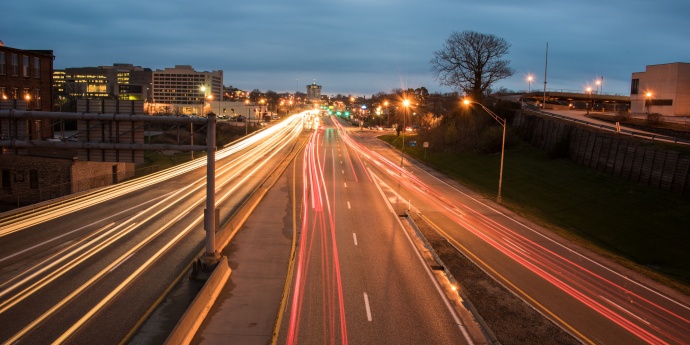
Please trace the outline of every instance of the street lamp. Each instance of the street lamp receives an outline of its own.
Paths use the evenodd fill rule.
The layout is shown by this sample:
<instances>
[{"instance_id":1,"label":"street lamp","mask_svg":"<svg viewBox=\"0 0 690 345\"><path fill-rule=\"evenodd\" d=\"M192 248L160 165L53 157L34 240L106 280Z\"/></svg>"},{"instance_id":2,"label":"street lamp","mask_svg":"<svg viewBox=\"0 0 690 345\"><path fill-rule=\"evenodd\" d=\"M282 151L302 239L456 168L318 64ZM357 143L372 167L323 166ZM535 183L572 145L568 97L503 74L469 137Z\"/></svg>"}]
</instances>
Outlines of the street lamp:
<instances>
[{"instance_id":1,"label":"street lamp","mask_svg":"<svg viewBox=\"0 0 690 345\"><path fill-rule=\"evenodd\" d=\"M592 88L587 86L586 91L588 95L589 102L587 102L586 109L586 114L589 114L589 109L591 101L591 96Z\"/></svg>"},{"instance_id":2,"label":"street lamp","mask_svg":"<svg viewBox=\"0 0 690 345\"><path fill-rule=\"evenodd\" d=\"M200 88L201 93L202 91L201 104L201 108L199 114L200 117L203 113L203 111L206 95L206 86L202 85Z\"/></svg>"},{"instance_id":3,"label":"street lamp","mask_svg":"<svg viewBox=\"0 0 690 345\"><path fill-rule=\"evenodd\" d=\"M247 117L245 120L245 135L248 135L248 125L250 118L249 103L249 99L246 99L245 102L245 107L247 111Z\"/></svg>"},{"instance_id":4,"label":"street lamp","mask_svg":"<svg viewBox=\"0 0 690 345\"><path fill-rule=\"evenodd\" d=\"M533 79L533 76L532 75L528 75L527 79L528 83L528 93L532 92L531 91L531 83Z\"/></svg>"},{"instance_id":5,"label":"street lamp","mask_svg":"<svg viewBox=\"0 0 690 345\"><path fill-rule=\"evenodd\" d=\"M652 94L651 92L647 92L646 95L647 101L646 99L647 111L647 115L651 114L650 113L650 111L652 100Z\"/></svg>"},{"instance_id":6,"label":"street lamp","mask_svg":"<svg viewBox=\"0 0 690 345\"><path fill-rule=\"evenodd\" d=\"M384 101L384 105L386 110L387 118L387 124L385 125L390 126L390 117L388 107L389 103L388 101Z\"/></svg>"},{"instance_id":7,"label":"street lamp","mask_svg":"<svg viewBox=\"0 0 690 345\"><path fill-rule=\"evenodd\" d=\"M486 107L482 104L478 102L472 101L465 98L463 102L466 106L472 103L481 106L485 111L488 114L495 120L503 127L502 141L501 158L498 188L497 201L499 204L502 203L502 181L504 161L505 144L506 136L506 119L501 118Z\"/></svg>"},{"instance_id":8,"label":"street lamp","mask_svg":"<svg viewBox=\"0 0 690 345\"><path fill-rule=\"evenodd\" d=\"M597 90L598 94L601 94L600 88L601 86L601 80L597 79L596 82Z\"/></svg>"},{"instance_id":9,"label":"street lamp","mask_svg":"<svg viewBox=\"0 0 690 345\"><path fill-rule=\"evenodd\" d=\"M403 167L403 158L405 137L406 127L406 120L408 108L410 104L410 100L405 99L403 102L403 105L405 108L403 123L402 145L401 148L401 161L400 166Z\"/></svg>"}]
</instances>

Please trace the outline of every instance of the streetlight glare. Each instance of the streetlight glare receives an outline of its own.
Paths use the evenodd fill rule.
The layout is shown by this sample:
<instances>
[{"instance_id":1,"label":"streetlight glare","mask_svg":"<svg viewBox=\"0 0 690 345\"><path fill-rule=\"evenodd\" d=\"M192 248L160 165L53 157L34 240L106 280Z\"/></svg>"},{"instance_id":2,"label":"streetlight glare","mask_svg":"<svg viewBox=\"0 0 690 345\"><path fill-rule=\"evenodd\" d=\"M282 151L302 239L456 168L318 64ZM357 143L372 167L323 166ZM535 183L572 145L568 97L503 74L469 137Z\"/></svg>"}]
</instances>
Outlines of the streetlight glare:
<instances>
[{"instance_id":1,"label":"streetlight glare","mask_svg":"<svg viewBox=\"0 0 690 345\"><path fill-rule=\"evenodd\" d=\"M403 101L403 105L406 107L408 107L410 105L410 101L406 99Z\"/></svg>"},{"instance_id":2,"label":"streetlight glare","mask_svg":"<svg viewBox=\"0 0 690 345\"><path fill-rule=\"evenodd\" d=\"M507 120L500 117L485 106L478 102L467 99L463 99L462 101L465 105L469 105L471 103L480 106L483 110L503 127L502 143L501 154L501 160L499 174L499 181L498 186L497 201L499 204L502 203L502 181L504 160L505 148L506 134Z\"/></svg>"}]
</instances>

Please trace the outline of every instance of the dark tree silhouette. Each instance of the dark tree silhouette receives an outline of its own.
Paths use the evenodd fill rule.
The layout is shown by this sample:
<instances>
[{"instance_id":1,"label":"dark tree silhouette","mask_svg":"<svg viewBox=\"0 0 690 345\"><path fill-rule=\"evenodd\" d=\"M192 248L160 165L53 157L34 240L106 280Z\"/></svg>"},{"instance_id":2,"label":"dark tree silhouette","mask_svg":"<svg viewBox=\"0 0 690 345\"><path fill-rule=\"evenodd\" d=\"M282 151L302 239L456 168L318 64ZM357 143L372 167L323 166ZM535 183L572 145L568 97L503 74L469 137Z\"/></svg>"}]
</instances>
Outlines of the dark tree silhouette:
<instances>
[{"instance_id":1,"label":"dark tree silhouette","mask_svg":"<svg viewBox=\"0 0 690 345\"><path fill-rule=\"evenodd\" d=\"M464 31L462 32L453 32L446 41L442 50L434 52L434 57L430 62L435 76L441 84L454 88L476 99L480 99L486 90L499 80L508 78L516 72L508 66L511 61L501 58L508 53L510 45L505 39L489 34L484 34L473 31Z\"/></svg>"}]
</instances>

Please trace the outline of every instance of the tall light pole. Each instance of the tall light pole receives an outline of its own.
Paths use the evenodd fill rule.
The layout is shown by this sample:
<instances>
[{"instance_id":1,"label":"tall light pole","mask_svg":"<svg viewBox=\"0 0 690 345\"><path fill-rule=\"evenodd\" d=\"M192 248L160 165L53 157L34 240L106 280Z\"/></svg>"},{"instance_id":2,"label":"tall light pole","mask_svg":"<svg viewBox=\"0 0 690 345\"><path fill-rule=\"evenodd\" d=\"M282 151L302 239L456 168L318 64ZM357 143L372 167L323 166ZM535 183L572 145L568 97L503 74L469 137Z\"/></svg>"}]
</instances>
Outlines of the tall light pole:
<instances>
[{"instance_id":1,"label":"tall light pole","mask_svg":"<svg viewBox=\"0 0 690 345\"><path fill-rule=\"evenodd\" d=\"M600 87L601 89L601 80L597 79L596 82L597 90L598 94L601 94Z\"/></svg>"},{"instance_id":2,"label":"tall light pole","mask_svg":"<svg viewBox=\"0 0 690 345\"><path fill-rule=\"evenodd\" d=\"M648 115L650 114L650 110L652 101L652 94L651 92L647 92L646 95L647 114Z\"/></svg>"},{"instance_id":3,"label":"tall light pole","mask_svg":"<svg viewBox=\"0 0 690 345\"><path fill-rule=\"evenodd\" d=\"M388 101L384 101L384 104L387 116L387 121L386 125L389 126L390 126L390 117L388 107L389 104Z\"/></svg>"},{"instance_id":4,"label":"tall light pole","mask_svg":"<svg viewBox=\"0 0 690 345\"><path fill-rule=\"evenodd\" d=\"M528 75L527 79L528 83L528 93L532 92L531 91L531 83L533 79L533 76L532 75Z\"/></svg>"},{"instance_id":5,"label":"tall light pole","mask_svg":"<svg viewBox=\"0 0 690 345\"><path fill-rule=\"evenodd\" d=\"M403 123L402 137L401 156L401 161L400 166L403 167L404 149L405 138L406 126L406 120L408 108L410 104L409 100L405 99L403 102L403 105L405 109Z\"/></svg>"},{"instance_id":6,"label":"tall light pole","mask_svg":"<svg viewBox=\"0 0 690 345\"><path fill-rule=\"evenodd\" d=\"M200 117L203 113L203 110L205 102L206 96L206 87L207 86L203 85L200 87L201 93L202 91L201 104L201 108L199 114Z\"/></svg>"},{"instance_id":7,"label":"tall light pole","mask_svg":"<svg viewBox=\"0 0 690 345\"><path fill-rule=\"evenodd\" d=\"M462 102L466 105L472 104L476 104L482 107L485 111L490 116L500 124L503 128L502 141L501 158L500 167L498 188L497 199L497 203L502 203L502 181L504 161L505 144L506 136L506 119L501 118L486 107L480 103L466 99Z\"/></svg>"},{"instance_id":8,"label":"tall light pole","mask_svg":"<svg viewBox=\"0 0 690 345\"><path fill-rule=\"evenodd\" d=\"M586 89L587 95L588 93L588 98L589 102L587 102L586 110L586 114L589 114L589 110L592 100L592 95L591 97L592 89L591 87L587 87Z\"/></svg>"},{"instance_id":9,"label":"tall light pole","mask_svg":"<svg viewBox=\"0 0 690 345\"><path fill-rule=\"evenodd\" d=\"M250 114L249 107L249 101L247 98L245 101L245 105L247 112L247 117L245 120L245 136L248 135L248 126Z\"/></svg>"}]
</instances>

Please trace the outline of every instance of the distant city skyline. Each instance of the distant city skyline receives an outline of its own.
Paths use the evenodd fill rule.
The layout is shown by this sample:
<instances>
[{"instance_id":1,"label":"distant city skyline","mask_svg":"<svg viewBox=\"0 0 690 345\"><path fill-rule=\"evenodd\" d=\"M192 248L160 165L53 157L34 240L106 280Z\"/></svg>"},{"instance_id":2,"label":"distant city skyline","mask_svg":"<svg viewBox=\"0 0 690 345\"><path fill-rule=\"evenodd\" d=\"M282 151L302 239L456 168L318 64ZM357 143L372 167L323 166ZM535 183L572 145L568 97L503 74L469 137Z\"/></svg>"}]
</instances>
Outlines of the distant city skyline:
<instances>
[{"instance_id":1,"label":"distant city skyline","mask_svg":"<svg viewBox=\"0 0 690 345\"><path fill-rule=\"evenodd\" d=\"M505 0L471 4L448 0L429 2L383 0L372 3L359 0L327 2L303 0L287 3L271 0L261 2L229 4L215 0L201 0L192 8L188 2L155 0L144 3L128 0L112 3L69 0L58 3L44 0L5 3L6 15L0 23L0 38L7 46L23 49L52 49L56 57L54 64L57 69L130 63L155 70L187 64L199 71L223 70L224 84L251 91L302 92L314 81L323 86L322 94L370 95L395 89L426 87L431 92L455 91L439 85L431 73L429 61L453 31L471 30L504 38L511 44L509 59L516 75L495 84L494 89L504 87L510 90L544 89L545 45L549 42L547 88L582 91L603 76L602 92L629 95L631 73L643 71L647 65L690 61L690 46L686 45L688 28L685 17L690 11L690 3L684 0L668 0L660 7L639 0L585 1L566 4L538 0L519 4ZM530 84L527 79L528 74L534 77Z\"/></svg>"}]
</instances>

